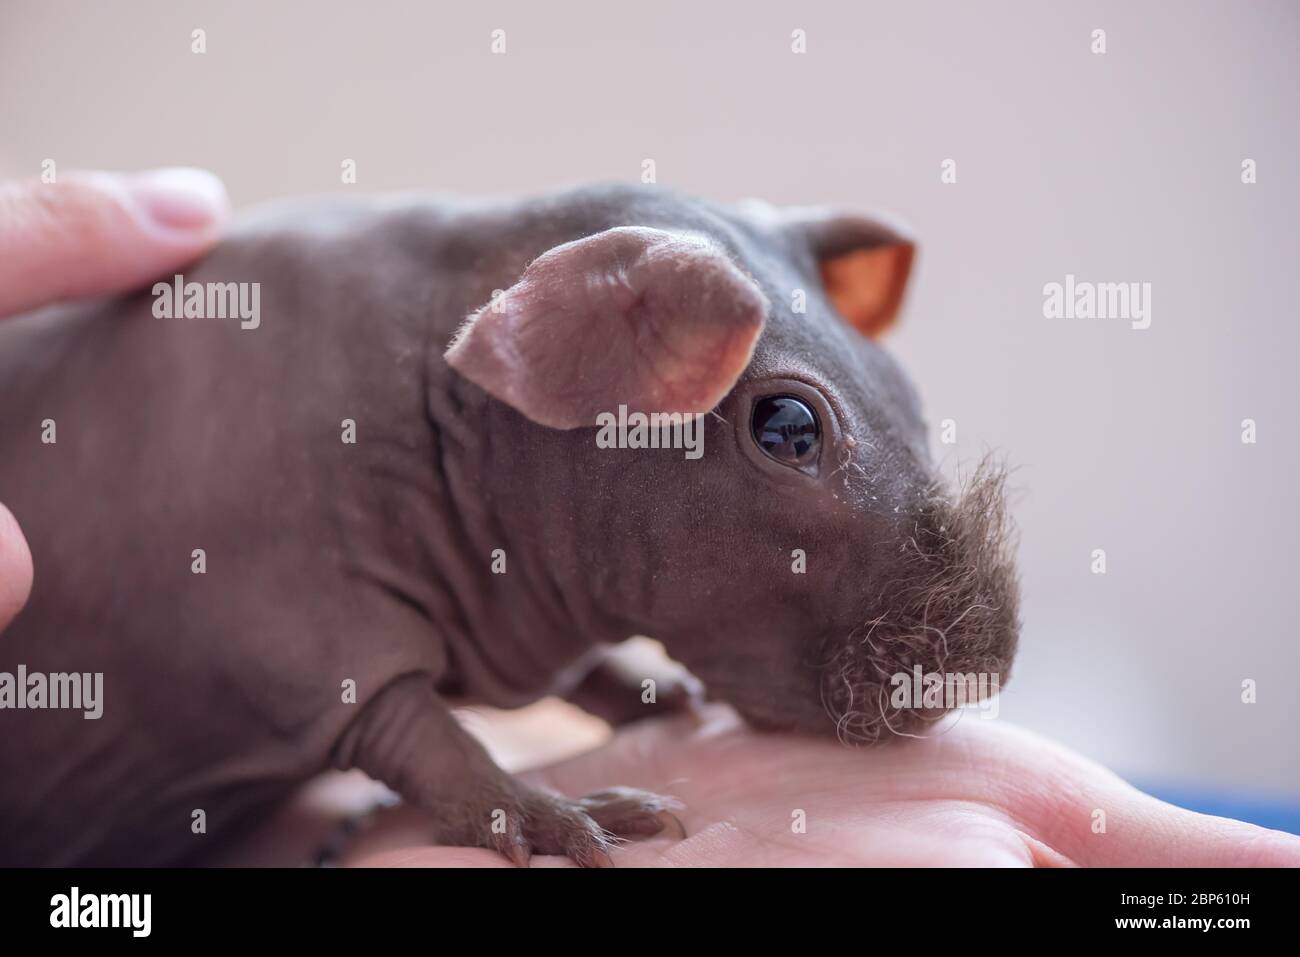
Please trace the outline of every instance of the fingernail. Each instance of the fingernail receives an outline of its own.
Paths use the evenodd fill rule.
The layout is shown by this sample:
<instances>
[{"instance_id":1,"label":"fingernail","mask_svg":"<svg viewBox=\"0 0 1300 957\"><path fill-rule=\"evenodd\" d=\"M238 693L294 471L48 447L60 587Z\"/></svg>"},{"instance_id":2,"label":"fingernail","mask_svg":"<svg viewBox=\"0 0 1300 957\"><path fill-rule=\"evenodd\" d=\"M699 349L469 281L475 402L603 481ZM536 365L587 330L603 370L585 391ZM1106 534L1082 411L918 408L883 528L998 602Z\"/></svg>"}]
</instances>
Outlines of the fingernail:
<instances>
[{"instance_id":1,"label":"fingernail","mask_svg":"<svg viewBox=\"0 0 1300 957\"><path fill-rule=\"evenodd\" d=\"M129 178L127 188L134 199L158 225L174 230L197 230L210 228L225 218L229 208L229 200L224 186L220 179L206 170L186 167L175 167L140 173Z\"/></svg>"}]
</instances>

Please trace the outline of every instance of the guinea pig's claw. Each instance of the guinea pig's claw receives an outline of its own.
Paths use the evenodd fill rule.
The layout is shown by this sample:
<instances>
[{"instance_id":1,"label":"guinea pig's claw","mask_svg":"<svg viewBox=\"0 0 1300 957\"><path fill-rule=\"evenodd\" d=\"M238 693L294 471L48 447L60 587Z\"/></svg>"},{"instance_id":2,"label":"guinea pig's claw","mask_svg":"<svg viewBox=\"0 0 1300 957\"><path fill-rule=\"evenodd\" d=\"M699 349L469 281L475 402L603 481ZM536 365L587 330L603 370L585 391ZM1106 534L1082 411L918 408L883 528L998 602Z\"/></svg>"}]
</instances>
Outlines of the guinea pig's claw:
<instances>
[{"instance_id":1,"label":"guinea pig's claw","mask_svg":"<svg viewBox=\"0 0 1300 957\"><path fill-rule=\"evenodd\" d=\"M529 868L532 854L531 848L527 841L520 837L506 849L506 856L516 867Z\"/></svg>"},{"instance_id":2,"label":"guinea pig's claw","mask_svg":"<svg viewBox=\"0 0 1300 957\"><path fill-rule=\"evenodd\" d=\"M670 821L678 833L677 839L681 840L685 840L688 835L684 824L678 816L670 811L660 811L658 817L663 824L665 830L669 829L669 823Z\"/></svg>"}]
</instances>

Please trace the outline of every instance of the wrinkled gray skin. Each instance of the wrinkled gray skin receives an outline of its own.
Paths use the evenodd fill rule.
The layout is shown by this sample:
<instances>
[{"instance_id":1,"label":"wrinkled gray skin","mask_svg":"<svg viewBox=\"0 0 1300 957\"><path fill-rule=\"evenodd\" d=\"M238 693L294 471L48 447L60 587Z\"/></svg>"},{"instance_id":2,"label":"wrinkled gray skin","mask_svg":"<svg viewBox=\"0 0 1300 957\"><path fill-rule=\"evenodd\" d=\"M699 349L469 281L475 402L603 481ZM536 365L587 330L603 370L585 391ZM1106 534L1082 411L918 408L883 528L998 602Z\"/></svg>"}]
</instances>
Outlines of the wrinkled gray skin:
<instances>
[{"instance_id":1,"label":"wrinkled gray skin","mask_svg":"<svg viewBox=\"0 0 1300 957\"><path fill-rule=\"evenodd\" d=\"M184 271L186 280L261 282L261 328L244 332L235 321L153 319L149 290L131 298L34 314L0 324L0 494L27 533L37 570L30 603L0 640L0 670L104 672L104 717L89 722L77 711L0 711L0 862L115 864L195 860L307 778L332 765L361 767L433 812L441 842L493 845L521 863L532 850L601 863L604 828L630 836L657 831L668 801L620 790L580 803L535 793L499 770L447 713L449 699L515 707L556 691L617 715L640 707L639 675L627 687L597 665L601 646L639 633L657 637L717 695L763 726L834 732L820 695L822 643L871 617L868 596L891 575L890 556L930 475L915 393L888 355L837 316L822 293L808 238L733 209L650 189L606 186L515 204L462 205L416 200L269 208L251 216L214 253ZM556 430L537 425L450 369L442 356L458 325L549 248L622 224L691 230L714 238L774 304L748 370L707 421L704 458L689 462L680 451L597 450L592 429ZM828 433L816 474L797 472L754 453L748 418L754 396L794 392L815 406ZM808 315L792 316L787 308L793 288L808 290ZM806 550L811 573L791 575L792 549ZM41 420L57 420L57 444L40 443ZM207 574L191 574L192 549L206 549ZM492 810L507 811L507 834L490 833ZM508 574L490 573L492 550L506 551ZM340 442L342 419L356 420L357 444ZM206 811L207 834L192 834L192 811ZM356 680L358 703L341 702L344 680Z\"/></svg>"}]
</instances>

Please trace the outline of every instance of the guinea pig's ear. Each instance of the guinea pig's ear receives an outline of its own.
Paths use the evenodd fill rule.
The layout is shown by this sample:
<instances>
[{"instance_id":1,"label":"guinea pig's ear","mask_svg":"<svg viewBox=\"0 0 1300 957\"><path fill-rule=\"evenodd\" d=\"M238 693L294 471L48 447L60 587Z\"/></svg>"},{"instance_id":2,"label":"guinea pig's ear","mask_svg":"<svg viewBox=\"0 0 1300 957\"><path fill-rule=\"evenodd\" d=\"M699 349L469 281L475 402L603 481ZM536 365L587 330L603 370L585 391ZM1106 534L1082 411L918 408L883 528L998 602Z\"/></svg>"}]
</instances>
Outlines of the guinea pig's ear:
<instances>
[{"instance_id":1,"label":"guinea pig's ear","mask_svg":"<svg viewBox=\"0 0 1300 957\"><path fill-rule=\"evenodd\" d=\"M868 337L876 338L893 325L901 308L915 253L915 242L891 226L866 218L844 218L812 231L818 237L813 249L818 257L823 284L836 309L857 329Z\"/></svg>"},{"instance_id":2,"label":"guinea pig's ear","mask_svg":"<svg viewBox=\"0 0 1300 957\"><path fill-rule=\"evenodd\" d=\"M563 429L594 426L599 412L614 412L623 404L632 412L707 413L729 392L749 362L765 321L767 302L759 288L715 244L697 235L637 227L618 227L552 249L531 263L517 282L467 319L446 351L446 360L459 373L540 425Z\"/></svg>"},{"instance_id":3,"label":"guinea pig's ear","mask_svg":"<svg viewBox=\"0 0 1300 957\"><path fill-rule=\"evenodd\" d=\"M806 241L816 259L827 295L840 314L861 333L876 339L893 324L899 314L915 253L915 242L907 230L883 217L871 217L827 207L798 208L780 211L768 207L765 216L758 203L749 207L770 223L775 213L782 228Z\"/></svg>"}]
</instances>

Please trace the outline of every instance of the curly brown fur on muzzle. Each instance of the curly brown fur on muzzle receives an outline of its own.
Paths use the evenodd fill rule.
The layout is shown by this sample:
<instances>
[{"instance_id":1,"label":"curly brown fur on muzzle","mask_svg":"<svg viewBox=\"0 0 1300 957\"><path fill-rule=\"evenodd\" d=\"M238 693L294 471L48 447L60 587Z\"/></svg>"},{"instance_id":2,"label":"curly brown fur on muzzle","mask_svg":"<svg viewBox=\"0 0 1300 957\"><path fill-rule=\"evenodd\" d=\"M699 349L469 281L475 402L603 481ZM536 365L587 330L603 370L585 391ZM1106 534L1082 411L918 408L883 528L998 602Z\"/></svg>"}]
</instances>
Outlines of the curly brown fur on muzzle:
<instances>
[{"instance_id":1,"label":"curly brown fur on muzzle","mask_svg":"<svg viewBox=\"0 0 1300 957\"><path fill-rule=\"evenodd\" d=\"M921 673L944 681L948 689L973 688L972 678L987 675L995 690L1007 681L1018 638L1018 580L1013 560L1016 536L1006 505L1006 469L1000 462L986 457L955 497L948 497L937 482L922 497L909 532L899 539L897 569L871 606L873 616L838 647L829 648L823 679L823 701L843 742L873 743L888 735L915 735L953 708L951 689L937 706L933 698L916 699L912 677Z\"/></svg>"}]
</instances>

